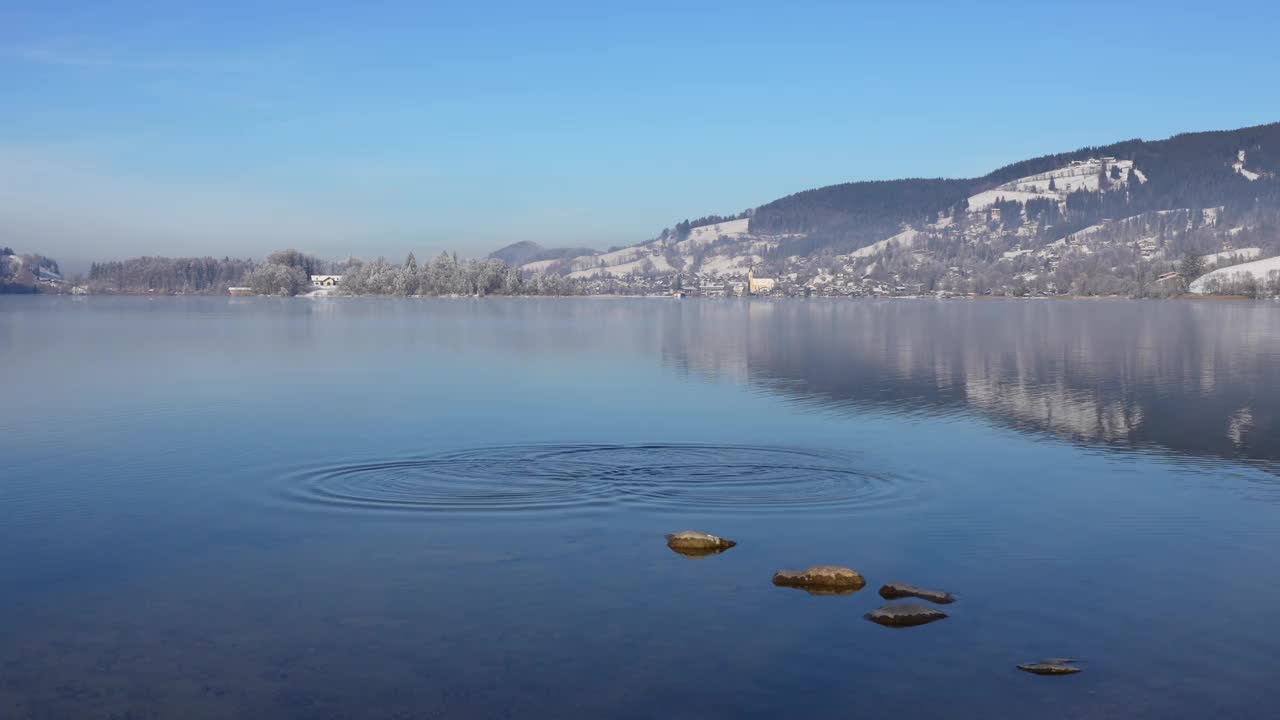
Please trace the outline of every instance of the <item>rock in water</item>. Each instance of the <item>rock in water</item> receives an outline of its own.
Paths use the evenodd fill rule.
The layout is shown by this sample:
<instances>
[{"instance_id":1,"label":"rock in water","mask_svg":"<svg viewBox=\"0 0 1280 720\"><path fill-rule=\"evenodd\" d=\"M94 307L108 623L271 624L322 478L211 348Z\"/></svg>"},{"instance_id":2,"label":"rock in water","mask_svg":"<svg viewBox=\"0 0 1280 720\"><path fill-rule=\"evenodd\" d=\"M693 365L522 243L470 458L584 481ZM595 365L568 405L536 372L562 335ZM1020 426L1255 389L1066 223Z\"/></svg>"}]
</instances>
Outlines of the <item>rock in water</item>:
<instances>
[{"instance_id":1,"label":"rock in water","mask_svg":"<svg viewBox=\"0 0 1280 720\"><path fill-rule=\"evenodd\" d=\"M1079 673L1082 669L1074 665L1075 660L1068 658L1052 658L1033 663L1018 664L1018 669L1037 675L1067 675Z\"/></svg>"},{"instance_id":2,"label":"rock in water","mask_svg":"<svg viewBox=\"0 0 1280 720\"><path fill-rule=\"evenodd\" d=\"M949 604L955 602L955 596L945 591L926 589L903 583L892 582L880 587L879 594L886 599L898 599L913 597L929 601L938 604Z\"/></svg>"},{"instance_id":3,"label":"rock in water","mask_svg":"<svg viewBox=\"0 0 1280 720\"><path fill-rule=\"evenodd\" d=\"M666 535L667 544L669 548L678 553L690 557L702 557L721 553L735 546L736 542L710 534L696 531L683 531Z\"/></svg>"},{"instance_id":4,"label":"rock in water","mask_svg":"<svg viewBox=\"0 0 1280 720\"><path fill-rule=\"evenodd\" d=\"M934 608L916 603L903 603L886 605L869 613L865 617L869 620L878 624L890 627L908 627L922 625L946 618L947 614Z\"/></svg>"},{"instance_id":5,"label":"rock in water","mask_svg":"<svg viewBox=\"0 0 1280 720\"><path fill-rule=\"evenodd\" d=\"M774 585L804 589L813 594L846 594L855 592L863 588L866 583L862 575L852 569L836 566L815 566L803 571L779 571L773 577Z\"/></svg>"}]
</instances>

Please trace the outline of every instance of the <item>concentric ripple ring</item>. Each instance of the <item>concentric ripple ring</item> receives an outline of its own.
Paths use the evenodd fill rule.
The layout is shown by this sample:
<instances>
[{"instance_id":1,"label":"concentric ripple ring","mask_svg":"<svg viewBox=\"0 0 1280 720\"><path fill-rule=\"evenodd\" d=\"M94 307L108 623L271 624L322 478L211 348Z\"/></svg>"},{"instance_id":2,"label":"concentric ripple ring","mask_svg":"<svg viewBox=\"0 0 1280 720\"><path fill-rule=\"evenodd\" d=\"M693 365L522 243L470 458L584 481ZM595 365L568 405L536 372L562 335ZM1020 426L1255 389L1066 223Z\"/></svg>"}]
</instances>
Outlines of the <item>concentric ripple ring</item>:
<instances>
[{"instance_id":1,"label":"concentric ripple ring","mask_svg":"<svg viewBox=\"0 0 1280 720\"><path fill-rule=\"evenodd\" d=\"M681 444L578 444L574 445L515 445L475 448L417 457L309 469L288 476L285 491L291 501L340 508L448 512L484 511L488 512L549 511L599 506L632 506L667 510L769 512L808 509L866 509L901 502L910 495L905 479L868 470L857 455L801 448L740 445Z\"/></svg>"}]
</instances>

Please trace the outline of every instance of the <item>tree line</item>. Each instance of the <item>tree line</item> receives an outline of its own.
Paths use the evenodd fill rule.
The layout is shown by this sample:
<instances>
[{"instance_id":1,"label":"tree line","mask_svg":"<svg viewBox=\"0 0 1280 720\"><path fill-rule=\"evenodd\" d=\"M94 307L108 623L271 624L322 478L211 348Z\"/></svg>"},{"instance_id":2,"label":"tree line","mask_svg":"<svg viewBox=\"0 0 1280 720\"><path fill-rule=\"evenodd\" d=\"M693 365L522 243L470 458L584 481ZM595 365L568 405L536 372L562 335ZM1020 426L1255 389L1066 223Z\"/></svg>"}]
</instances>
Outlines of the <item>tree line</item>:
<instances>
[{"instance_id":1,"label":"tree line","mask_svg":"<svg viewBox=\"0 0 1280 720\"><path fill-rule=\"evenodd\" d=\"M404 263L396 265L382 259L367 263L355 261L343 270L340 291L356 295L431 296L464 295L567 295L582 294L577 281L557 274L536 273L527 277L518 270L495 258L460 260L453 254L443 252L420 267L413 253L409 254Z\"/></svg>"},{"instance_id":2,"label":"tree line","mask_svg":"<svg viewBox=\"0 0 1280 720\"><path fill-rule=\"evenodd\" d=\"M292 296L311 290L311 275L342 275L338 292L360 295L567 295L580 293L578 282L557 275L537 274L527 276L498 259L459 260L455 254L443 253L420 267L412 253L400 265L381 259L366 262L356 258L332 263L293 248L272 252L261 262L227 257L181 258L145 257L91 264L87 282L91 290L98 292L184 294L223 294L231 287L246 287L256 294Z\"/></svg>"},{"instance_id":3,"label":"tree line","mask_svg":"<svg viewBox=\"0 0 1280 720\"><path fill-rule=\"evenodd\" d=\"M228 287L242 285L246 276L253 270L255 263L248 259L202 257L169 258L144 256L124 260L92 263L87 278L87 285L94 292L154 292L166 294L198 294L225 293Z\"/></svg>"}]
</instances>

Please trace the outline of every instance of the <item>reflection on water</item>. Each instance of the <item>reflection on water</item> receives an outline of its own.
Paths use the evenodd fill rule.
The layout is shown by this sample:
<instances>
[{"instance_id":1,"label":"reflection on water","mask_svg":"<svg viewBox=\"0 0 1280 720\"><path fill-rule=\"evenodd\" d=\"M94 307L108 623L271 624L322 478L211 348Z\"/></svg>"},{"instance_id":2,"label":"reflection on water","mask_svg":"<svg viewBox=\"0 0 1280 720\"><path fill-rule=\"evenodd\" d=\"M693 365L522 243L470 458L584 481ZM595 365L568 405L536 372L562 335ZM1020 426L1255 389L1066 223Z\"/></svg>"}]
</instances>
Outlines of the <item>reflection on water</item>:
<instances>
[{"instance_id":1,"label":"reflection on water","mask_svg":"<svg viewBox=\"0 0 1280 720\"><path fill-rule=\"evenodd\" d=\"M1280 652L1280 576L1273 571L1279 531L1280 306L1263 303L551 300L332 300L0 297L0 578L0 718L685 718L886 715L905 717L1161 718L1268 717L1278 701L1272 662ZM853 568L874 588L895 580L956 593L946 621L888 632L863 618L886 602L873 591L822 598L773 586L776 571L827 565ZM736 540L734 550L693 562L667 548L666 534L692 528ZM1031 658L1078 657L1087 671L1070 678L1040 678L1016 669Z\"/></svg>"},{"instance_id":2,"label":"reflection on water","mask_svg":"<svg viewBox=\"0 0 1280 720\"><path fill-rule=\"evenodd\" d=\"M663 330L663 350L668 362L696 374L742 380L812 403L838 408L927 413L978 412L1020 428L1042 431L1080 442L1133 446L1157 446L1184 453L1274 461L1280 459L1280 348L1280 306L1263 303L1116 302L973 302L884 301L874 302L751 303L742 312L726 311L724 304L696 304Z\"/></svg>"}]
</instances>

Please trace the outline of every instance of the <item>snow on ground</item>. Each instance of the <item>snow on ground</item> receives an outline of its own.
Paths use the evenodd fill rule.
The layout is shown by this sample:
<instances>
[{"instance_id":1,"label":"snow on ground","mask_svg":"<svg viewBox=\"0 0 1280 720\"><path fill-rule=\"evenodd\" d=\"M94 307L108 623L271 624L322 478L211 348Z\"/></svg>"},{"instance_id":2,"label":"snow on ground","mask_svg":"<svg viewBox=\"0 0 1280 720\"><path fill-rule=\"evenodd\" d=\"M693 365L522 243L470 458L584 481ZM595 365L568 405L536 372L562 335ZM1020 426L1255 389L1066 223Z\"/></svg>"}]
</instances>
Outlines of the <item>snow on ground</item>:
<instances>
[{"instance_id":1,"label":"snow on ground","mask_svg":"<svg viewBox=\"0 0 1280 720\"><path fill-rule=\"evenodd\" d=\"M594 277L601 274L618 277L646 269L650 262L655 272L671 272L676 269L664 258L664 253L672 250L681 257L688 258L700 247L711 245L722 237L738 240L749 238L749 218L701 226L692 229L684 240L668 245L660 243L651 243L623 248L612 252L569 259L568 277L575 278ZM751 263L760 261L758 257L736 256L723 259L710 258L705 262L728 271L747 267ZM553 260L543 260L522 265L523 270L533 272L545 271L561 261Z\"/></svg>"},{"instance_id":2,"label":"snow on ground","mask_svg":"<svg viewBox=\"0 0 1280 720\"><path fill-rule=\"evenodd\" d=\"M1068 243L1073 243L1084 239L1098 232L1107 226L1104 224L1096 224L1084 228L1068 235L1063 240Z\"/></svg>"},{"instance_id":3,"label":"snow on ground","mask_svg":"<svg viewBox=\"0 0 1280 720\"><path fill-rule=\"evenodd\" d=\"M1054 185L1054 192L1061 195L1080 189L1095 191L1099 189L1098 175L1103 169L1104 163L1102 159L1096 158L1075 163L1045 173L1024 177L1002 185L998 189L1026 191L1036 193L1048 193L1050 180ZM1110 185L1123 184L1133 164L1130 160L1116 160L1105 162L1108 174L1113 167L1118 169L1121 176L1120 180L1109 180ZM1138 175L1145 183L1145 176Z\"/></svg>"},{"instance_id":4,"label":"snow on ground","mask_svg":"<svg viewBox=\"0 0 1280 720\"><path fill-rule=\"evenodd\" d=\"M909 228L893 236L854 251L845 256L849 258L859 258L870 257L886 250L894 242L898 243L901 248L909 248L914 246L921 233L914 229Z\"/></svg>"},{"instance_id":5,"label":"snow on ground","mask_svg":"<svg viewBox=\"0 0 1280 720\"><path fill-rule=\"evenodd\" d=\"M633 248L642 252L633 252L629 255L620 255L621 262L599 266L592 266L570 272L567 276L571 278L585 278L594 277L602 274L615 277L625 276L633 272L642 272L650 269L655 272L664 273L675 271L662 254L648 254L644 248ZM610 253L597 257L606 258L610 255L619 255L619 253Z\"/></svg>"},{"instance_id":6,"label":"snow on ground","mask_svg":"<svg viewBox=\"0 0 1280 720\"><path fill-rule=\"evenodd\" d=\"M532 272L541 272L547 270L550 266L559 261L555 260L541 260L528 263L521 266L521 269Z\"/></svg>"},{"instance_id":7,"label":"snow on ground","mask_svg":"<svg viewBox=\"0 0 1280 720\"><path fill-rule=\"evenodd\" d=\"M979 193L968 198L970 212L979 212L992 206L999 200L1010 201L1014 200L1024 203L1031 199L1044 198L1056 200L1062 199L1056 194L1047 192L1032 192L998 188Z\"/></svg>"},{"instance_id":8,"label":"snow on ground","mask_svg":"<svg viewBox=\"0 0 1280 720\"><path fill-rule=\"evenodd\" d=\"M1259 283L1269 281L1271 273L1280 271L1280 257L1272 257L1218 269L1196 279L1190 285L1190 291L1199 294L1204 294L1210 291L1213 284L1217 282L1230 283L1244 280L1251 276Z\"/></svg>"},{"instance_id":9,"label":"snow on ground","mask_svg":"<svg viewBox=\"0 0 1280 720\"><path fill-rule=\"evenodd\" d=\"M975 212L986 209L1000 199L1015 200L1024 203L1031 199L1044 198L1063 201L1068 193L1082 189L1094 192L1100 189L1099 176L1106 164L1108 176L1108 187L1123 187L1134 164L1128 160L1113 160L1105 162L1099 158L1076 162L1070 165L1047 172L1020 178L968 198L970 212ZM1118 181L1110 179L1109 174L1112 167L1118 168L1121 177ZM1137 176L1141 182L1146 182L1146 177L1138 171ZM1055 189L1048 189L1051 181Z\"/></svg>"},{"instance_id":10,"label":"snow on ground","mask_svg":"<svg viewBox=\"0 0 1280 720\"><path fill-rule=\"evenodd\" d=\"M1250 181L1254 181L1260 178L1261 174L1246 169L1245 165L1247 156L1245 150L1239 150L1237 156L1237 161L1232 166L1235 171Z\"/></svg>"},{"instance_id":11,"label":"snow on ground","mask_svg":"<svg viewBox=\"0 0 1280 720\"><path fill-rule=\"evenodd\" d=\"M1220 207L1216 208L1202 208L1202 218L1205 224L1211 226L1216 225L1219 212L1223 208ZM1155 211L1156 216L1167 216L1179 213L1191 213L1193 209L1185 208L1180 209L1164 210ZM1186 230L1192 230L1195 226L1194 219L1188 215Z\"/></svg>"},{"instance_id":12,"label":"snow on ground","mask_svg":"<svg viewBox=\"0 0 1280 720\"><path fill-rule=\"evenodd\" d=\"M1206 267L1213 265L1218 265L1225 261L1248 261L1256 259L1262 254L1261 248L1253 247L1228 250L1205 255L1201 258Z\"/></svg>"},{"instance_id":13,"label":"snow on ground","mask_svg":"<svg viewBox=\"0 0 1280 720\"><path fill-rule=\"evenodd\" d=\"M629 268L618 272L608 272L612 275L624 275L643 264L645 259L653 259L656 270L670 267L660 255L654 255L654 247L650 245L639 245L624 248L608 253L590 256L582 256L571 260L569 264L569 277L585 277L594 276L601 268L617 268L624 267ZM535 265L544 270L554 261L538 261L521 267L525 270L535 270Z\"/></svg>"},{"instance_id":14,"label":"snow on ground","mask_svg":"<svg viewBox=\"0 0 1280 720\"><path fill-rule=\"evenodd\" d=\"M743 274L753 266L762 262L762 256L752 254L743 256L737 255L717 255L705 258L697 270L702 273L712 275Z\"/></svg>"},{"instance_id":15,"label":"snow on ground","mask_svg":"<svg viewBox=\"0 0 1280 720\"><path fill-rule=\"evenodd\" d=\"M1260 174L1249 170L1240 165L1236 165L1234 170L1251 182L1258 180L1261 176Z\"/></svg>"},{"instance_id":16,"label":"snow on ground","mask_svg":"<svg viewBox=\"0 0 1280 720\"><path fill-rule=\"evenodd\" d=\"M745 218L709 225L701 226L691 229L686 239L676 244L683 250L686 245L692 248L707 244L713 243L722 236L737 238L748 234L749 218Z\"/></svg>"}]
</instances>

